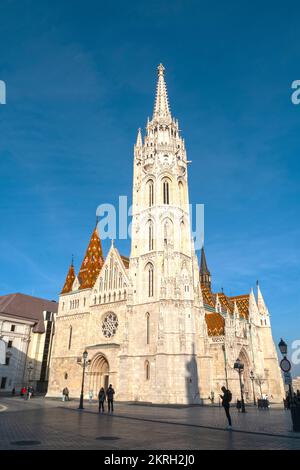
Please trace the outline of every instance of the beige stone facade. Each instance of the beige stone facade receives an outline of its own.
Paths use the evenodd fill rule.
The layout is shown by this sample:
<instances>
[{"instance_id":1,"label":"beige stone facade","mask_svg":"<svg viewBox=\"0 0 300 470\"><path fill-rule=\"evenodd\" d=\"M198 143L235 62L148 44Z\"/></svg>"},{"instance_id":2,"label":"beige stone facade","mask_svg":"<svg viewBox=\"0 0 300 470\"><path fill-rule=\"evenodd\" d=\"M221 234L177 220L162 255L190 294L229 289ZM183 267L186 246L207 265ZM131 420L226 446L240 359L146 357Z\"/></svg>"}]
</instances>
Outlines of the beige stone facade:
<instances>
[{"instance_id":1,"label":"beige stone facade","mask_svg":"<svg viewBox=\"0 0 300 470\"><path fill-rule=\"evenodd\" d=\"M59 303L51 365L48 396L59 396L66 385L72 396L79 396L82 374L80 359L86 348L90 361L85 378L85 396L91 390L96 397L100 387L112 382L118 400L164 403L206 403L213 394L217 402L221 386L226 385L232 390L234 400L238 397L240 388L238 375L233 367L237 357L244 363L243 384L246 401L253 400L250 370L255 374L254 388L257 396L261 389L276 401L282 401L284 390L271 330L270 317L259 288L255 297L254 293L229 298L223 293L212 293L210 275L202 249L200 272L193 242L191 238L188 183L188 163L184 141L180 135L178 121L171 116L164 75L164 67L159 65L157 88L153 117L147 124L145 137L139 130L134 152L132 225L131 253L129 260L121 256L113 243L104 261L100 240L94 232L78 277L71 266Z\"/></svg>"}]
</instances>

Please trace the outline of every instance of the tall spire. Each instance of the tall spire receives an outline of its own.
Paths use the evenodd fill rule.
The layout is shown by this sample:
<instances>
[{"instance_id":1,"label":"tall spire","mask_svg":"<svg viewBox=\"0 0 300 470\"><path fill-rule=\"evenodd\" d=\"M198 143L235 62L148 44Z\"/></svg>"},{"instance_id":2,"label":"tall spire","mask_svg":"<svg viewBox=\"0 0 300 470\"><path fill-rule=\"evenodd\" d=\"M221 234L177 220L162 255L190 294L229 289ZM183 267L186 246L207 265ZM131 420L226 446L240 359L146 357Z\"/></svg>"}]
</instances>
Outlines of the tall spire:
<instances>
[{"instance_id":1,"label":"tall spire","mask_svg":"<svg viewBox=\"0 0 300 470\"><path fill-rule=\"evenodd\" d=\"M94 286L99 273L104 263L101 241L98 234L96 225L91 237L87 250L79 272L78 277L80 284L80 289L90 288Z\"/></svg>"},{"instance_id":2,"label":"tall spire","mask_svg":"<svg viewBox=\"0 0 300 470\"><path fill-rule=\"evenodd\" d=\"M70 292L72 289L73 284L76 277L75 271L73 263L73 254L71 264L68 271L66 278L61 294L64 294Z\"/></svg>"},{"instance_id":3,"label":"tall spire","mask_svg":"<svg viewBox=\"0 0 300 470\"><path fill-rule=\"evenodd\" d=\"M269 315L268 309L266 305L260 289L258 281L257 282L257 301L258 309L260 313L260 314L265 315Z\"/></svg>"},{"instance_id":4,"label":"tall spire","mask_svg":"<svg viewBox=\"0 0 300 470\"><path fill-rule=\"evenodd\" d=\"M155 102L154 108L153 119L156 120L164 119L171 120L171 114L168 101L167 89L164 77L164 73L165 69L161 63L158 67L158 77Z\"/></svg>"},{"instance_id":5,"label":"tall spire","mask_svg":"<svg viewBox=\"0 0 300 470\"><path fill-rule=\"evenodd\" d=\"M136 147L142 147L143 144L142 139L141 128L139 128L138 131L136 143Z\"/></svg>"},{"instance_id":6,"label":"tall spire","mask_svg":"<svg viewBox=\"0 0 300 470\"><path fill-rule=\"evenodd\" d=\"M200 271L200 282L201 286L211 289L211 279L210 272L207 266L206 258L204 249L204 245L201 250L201 254Z\"/></svg>"}]
</instances>

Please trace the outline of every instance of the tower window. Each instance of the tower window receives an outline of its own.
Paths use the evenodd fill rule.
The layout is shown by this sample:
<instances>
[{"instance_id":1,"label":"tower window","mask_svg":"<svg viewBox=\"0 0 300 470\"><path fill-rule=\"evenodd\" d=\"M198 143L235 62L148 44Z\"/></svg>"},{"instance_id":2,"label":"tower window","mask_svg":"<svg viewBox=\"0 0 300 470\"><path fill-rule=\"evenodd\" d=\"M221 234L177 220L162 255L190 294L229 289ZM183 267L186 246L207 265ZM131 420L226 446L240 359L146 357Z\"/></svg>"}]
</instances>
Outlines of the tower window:
<instances>
[{"instance_id":1,"label":"tower window","mask_svg":"<svg viewBox=\"0 0 300 470\"><path fill-rule=\"evenodd\" d=\"M149 230L148 228L149 232L149 251L152 251L154 249L153 236L153 225L151 221L149 221Z\"/></svg>"},{"instance_id":2,"label":"tower window","mask_svg":"<svg viewBox=\"0 0 300 470\"><path fill-rule=\"evenodd\" d=\"M145 364L145 378L146 380L150 380L150 366L149 361L146 361Z\"/></svg>"},{"instance_id":3,"label":"tower window","mask_svg":"<svg viewBox=\"0 0 300 470\"><path fill-rule=\"evenodd\" d=\"M72 349L71 348L72 340L72 326L70 326L69 329L69 337L68 350Z\"/></svg>"},{"instance_id":4,"label":"tower window","mask_svg":"<svg viewBox=\"0 0 300 470\"><path fill-rule=\"evenodd\" d=\"M168 180L164 180L163 183L163 203L165 204L169 204L169 182Z\"/></svg>"},{"instance_id":5,"label":"tower window","mask_svg":"<svg viewBox=\"0 0 300 470\"><path fill-rule=\"evenodd\" d=\"M147 268L148 272L148 297L153 297L153 277L154 279L153 272L153 265L151 264L149 264Z\"/></svg>"},{"instance_id":6,"label":"tower window","mask_svg":"<svg viewBox=\"0 0 300 470\"><path fill-rule=\"evenodd\" d=\"M150 343L150 315L151 314L147 313L146 318L146 342L148 346Z\"/></svg>"},{"instance_id":7,"label":"tower window","mask_svg":"<svg viewBox=\"0 0 300 470\"><path fill-rule=\"evenodd\" d=\"M154 203L154 187L153 182L151 179L148 183L148 203L149 207L152 207Z\"/></svg>"}]
</instances>

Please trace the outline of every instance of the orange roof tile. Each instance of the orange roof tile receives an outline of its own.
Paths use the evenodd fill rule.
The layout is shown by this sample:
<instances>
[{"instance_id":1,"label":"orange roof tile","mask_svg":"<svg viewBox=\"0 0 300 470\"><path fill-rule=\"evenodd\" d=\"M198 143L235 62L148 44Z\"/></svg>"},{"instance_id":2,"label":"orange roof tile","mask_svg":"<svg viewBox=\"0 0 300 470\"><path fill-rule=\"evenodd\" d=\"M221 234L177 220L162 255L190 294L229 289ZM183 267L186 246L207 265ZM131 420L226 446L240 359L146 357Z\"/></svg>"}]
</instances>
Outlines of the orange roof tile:
<instances>
[{"instance_id":1,"label":"orange roof tile","mask_svg":"<svg viewBox=\"0 0 300 470\"><path fill-rule=\"evenodd\" d=\"M235 301L237 305L240 315L241 316L245 318L248 318L249 314L249 294L244 294L246 295L242 295L231 297L230 296L230 300L234 302Z\"/></svg>"},{"instance_id":2,"label":"orange roof tile","mask_svg":"<svg viewBox=\"0 0 300 470\"><path fill-rule=\"evenodd\" d=\"M203 299L204 304L206 304L212 307L215 307L216 295L212 293L210 289L202 284L201 287L201 288Z\"/></svg>"},{"instance_id":3,"label":"orange roof tile","mask_svg":"<svg viewBox=\"0 0 300 470\"><path fill-rule=\"evenodd\" d=\"M61 292L61 294L64 294L70 292L72 289L73 283L75 279L76 276L75 271L73 264L71 264L66 278L64 286Z\"/></svg>"},{"instance_id":4,"label":"orange roof tile","mask_svg":"<svg viewBox=\"0 0 300 470\"><path fill-rule=\"evenodd\" d=\"M205 318L207 326L208 335L211 336L221 336L225 334L225 321L221 314L220 314L216 312L214 313L207 313L205 314Z\"/></svg>"},{"instance_id":5,"label":"orange roof tile","mask_svg":"<svg viewBox=\"0 0 300 470\"><path fill-rule=\"evenodd\" d=\"M92 235L83 261L79 272L78 277L80 284L80 289L91 288L93 287L95 283L99 273L104 263L101 241L98 234L96 227Z\"/></svg>"},{"instance_id":6,"label":"orange roof tile","mask_svg":"<svg viewBox=\"0 0 300 470\"><path fill-rule=\"evenodd\" d=\"M220 293L218 293L218 298L222 306L231 313L233 313L234 309L234 303L222 292Z\"/></svg>"}]
</instances>

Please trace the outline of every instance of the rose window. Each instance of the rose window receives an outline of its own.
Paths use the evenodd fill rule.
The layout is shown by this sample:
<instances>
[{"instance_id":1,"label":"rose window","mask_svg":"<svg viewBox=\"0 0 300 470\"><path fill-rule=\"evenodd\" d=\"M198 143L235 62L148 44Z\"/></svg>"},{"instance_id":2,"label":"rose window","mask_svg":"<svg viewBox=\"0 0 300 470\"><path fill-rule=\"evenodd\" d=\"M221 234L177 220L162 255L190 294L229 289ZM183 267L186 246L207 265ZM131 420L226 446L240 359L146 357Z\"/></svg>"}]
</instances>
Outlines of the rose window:
<instances>
[{"instance_id":1,"label":"rose window","mask_svg":"<svg viewBox=\"0 0 300 470\"><path fill-rule=\"evenodd\" d=\"M118 326L118 319L117 315L113 313L108 313L110 314L107 314L102 323L102 331L105 337L109 338L113 337L116 333Z\"/></svg>"}]
</instances>

